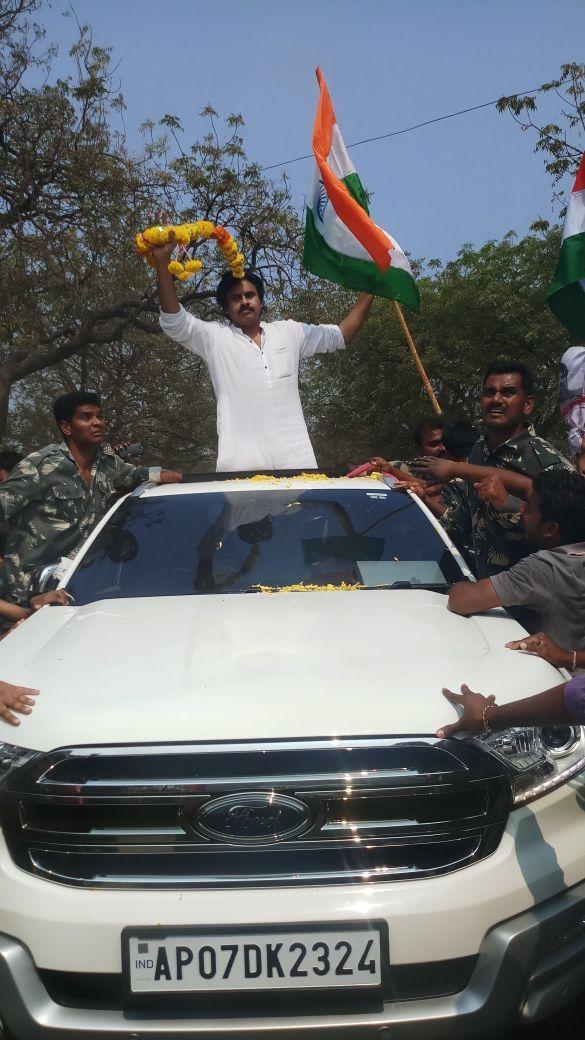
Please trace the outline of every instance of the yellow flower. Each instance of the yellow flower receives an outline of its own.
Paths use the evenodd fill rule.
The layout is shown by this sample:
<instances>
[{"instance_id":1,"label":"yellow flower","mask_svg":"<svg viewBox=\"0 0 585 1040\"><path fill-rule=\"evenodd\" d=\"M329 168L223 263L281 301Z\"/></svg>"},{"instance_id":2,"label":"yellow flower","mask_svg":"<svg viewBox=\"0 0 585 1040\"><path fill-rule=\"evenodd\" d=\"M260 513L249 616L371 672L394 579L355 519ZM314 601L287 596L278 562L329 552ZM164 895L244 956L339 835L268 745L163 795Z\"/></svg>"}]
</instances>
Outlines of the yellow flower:
<instances>
[{"instance_id":1,"label":"yellow flower","mask_svg":"<svg viewBox=\"0 0 585 1040\"><path fill-rule=\"evenodd\" d=\"M137 252L141 255L145 255L150 252L150 248L144 237L140 232L135 237L135 243Z\"/></svg>"},{"instance_id":2,"label":"yellow flower","mask_svg":"<svg viewBox=\"0 0 585 1040\"><path fill-rule=\"evenodd\" d=\"M313 592L320 592L325 591L329 592L350 591L355 591L364 587L361 583L349 584L343 581L338 585L330 583L323 585L298 583L285 586L279 586L255 585L254 587L265 593Z\"/></svg>"},{"instance_id":3,"label":"yellow flower","mask_svg":"<svg viewBox=\"0 0 585 1040\"><path fill-rule=\"evenodd\" d=\"M156 226L145 229L142 236L149 245L158 245L164 243L165 239L163 236L164 234L164 229L159 226Z\"/></svg>"},{"instance_id":4,"label":"yellow flower","mask_svg":"<svg viewBox=\"0 0 585 1040\"><path fill-rule=\"evenodd\" d=\"M237 244L233 237L222 227L214 225L211 221L199 220L178 225L154 226L146 229L135 236L135 246L137 254L142 255L151 268L156 266L151 251L152 247L168 243L171 232L177 245L183 248L194 242L199 238L206 240L212 236L216 237L220 251L227 262L235 278L242 279L245 272L243 255L238 250ZM201 261L193 258L184 264L177 260L170 261L168 271L183 282L202 267Z\"/></svg>"},{"instance_id":5,"label":"yellow flower","mask_svg":"<svg viewBox=\"0 0 585 1040\"><path fill-rule=\"evenodd\" d=\"M185 246L189 245L191 236L189 231L185 225L180 225L173 228L175 235L175 241L180 245Z\"/></svg>"}]
</instances>

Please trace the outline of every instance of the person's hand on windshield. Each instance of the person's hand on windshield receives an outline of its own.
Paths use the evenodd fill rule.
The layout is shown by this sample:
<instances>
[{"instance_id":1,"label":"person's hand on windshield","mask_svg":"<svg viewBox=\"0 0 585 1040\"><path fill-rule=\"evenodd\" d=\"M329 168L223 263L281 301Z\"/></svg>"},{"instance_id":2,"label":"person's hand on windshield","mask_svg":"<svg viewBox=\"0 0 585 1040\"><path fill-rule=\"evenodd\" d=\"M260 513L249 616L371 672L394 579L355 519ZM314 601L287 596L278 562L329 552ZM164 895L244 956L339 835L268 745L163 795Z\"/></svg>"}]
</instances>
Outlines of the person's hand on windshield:
<instances>
[{"instance_id":1,"label":"person's hand on windshield","mask_svg":"<svg viewBox=\"0 0 585 1040\"><path fill-rule=\"evenodd\" d=\"M504 484L498 477L493 476L489 476L474 484L474 487L478 496L481 501L488 502L498 511L504 510L508 501L509 493Z\"/></svg>"},{"instance_id":2,"label":"person's hand on windshield","mask_svg":"<svg viewBox=\"0 0 585 1040\"><path fill-rule=\"evenodd\" d=\"M573 653L563 649L557 644L544 632L539 632L521 639L509 642L505 644L508 649L523 651L540 657L557 667L571 668Z\"/></svg>"},{"instance_id":3,"label":"person's hand on windshield","mask_svg":"<svg viewBox=\"0 0 585 1040\"><path fill-rule=\"evenodd\" d=\"M416 494L421 498L424 499L428 492L429 485L422 481L416 478L403 475L403 479L398 481L392 486L392 490L403 491L403 492L410 491Z\"/></svg>"},{"instance_id":4,"label":"person's hand on windshield","mask_svg":"<svg viewBox=\"0 0 585 1040\"><path fill-rule=\"evenodd\" d=\"M68 606L72 601L72 596L64 589L57 589L32 596L29 601L30 607L36 611L47 605L57 605Z\"/></svg>"},{"instance_id":5,"label":"person's hand on windshield","mask_svg":"<svg viewBox=\"0 0 585 1040\"><path fill-rule=\"evenodd\" d=\"M431 475L434 482L439 483L446 483L453 479L457 476L457 463L447 459L427 456L412 460L408 465L410 469L420 478L427 474Z\"/></svg>"},{"instance_id":6,"label":"person's hand on windshield","mask_svg":"<svg viewBox=\"0 0 585 1040\"><path fill-rule=\"evenodd\" d=\"M396 482L392 489L404 492L410 491L417 495L438 519L444 514L446 507L441 494L442 488L442 484L428 484L415 478L407 478Z\"/></svg>"},{"instance_id":7,"label":"person's hand on windshield","mask_svg":"<svg viewBox=\"0 0 585 1040\"><path fill-rule=\"evenodd\" d=\"M14 726L18 726L21 720L13 713L16 712L23 715L29 715L36 702L34 698L38 695L39 691L31 688L16 686L9 683L0 681L0 718Z\"/></svg>"},{"instance_id":8,"label":"person's hand on windshield","mask_svg":"<svg viewBox=\"0 0 585 1040\"><path fill-rule=\"evenodd\" d=\"M472 733L481 732L486 728L486 710L495 703L495 695L487 696L471 691L467 685L463 683L460 694L455 693L443 687L442 693L449 702L463 707L463 712L458 721L447 725L438 730L436 735L441 738L446 738L461 730Z\"/></svg>"}]
</instances>

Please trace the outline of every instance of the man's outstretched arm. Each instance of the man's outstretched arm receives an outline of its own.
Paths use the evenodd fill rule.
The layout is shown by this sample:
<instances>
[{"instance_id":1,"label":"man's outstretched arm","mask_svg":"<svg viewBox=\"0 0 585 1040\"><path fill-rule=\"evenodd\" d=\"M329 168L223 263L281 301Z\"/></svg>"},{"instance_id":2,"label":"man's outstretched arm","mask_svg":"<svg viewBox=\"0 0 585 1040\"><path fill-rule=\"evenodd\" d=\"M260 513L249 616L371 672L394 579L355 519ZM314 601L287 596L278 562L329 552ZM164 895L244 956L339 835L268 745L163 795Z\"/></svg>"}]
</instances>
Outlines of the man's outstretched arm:
<instances>
[{"instance_id":1,"label":"man's outstretched arm","mask_svg":"<svg viewBox=\"0 0 585 1040\"><path fill-rule=\"evenodd\" d=\"M504 705L496 705L494 695L487 696L471 691L466 684L462 685L460 695L444 688L442 693L451 703L462 707L463 712L458 721L442 727L437 733L438 738L447 738L460 731L475 733L490 730L499 730L514 726L534 726L562 724L568 721L582 722L585 715L584 695L585 691L584 677L580 676L565 684L561 684L542 693Z\"/></svg>"},{"instance_id":2,"label":"man's outstretched arm","mask_svg":"<svg viewBox=\"0 0 585 1040\"><path fill-rule=\"evenodd\" d=\"M448 606L450 611L466 616L502 605L490 579L486 578L478 582L459 582L453 585L449 593Z\"/></svg>"},{"instance_id":3,"label":"man's outstretched arm","mask_svg":"<svg viewBox=\"0 0 585 1040\"><path fill-rule=\"evenodd\" d=\"M169 273L168 268L171 252L160 255L155 255L156 269L160 307L161 311L168 314L174 314L180 312L180 306L175 287L173 276ZM169 246L158 247L158 249L167 250ZM174 243L169 243L170 248L174 248Z\"/></svg>"},{"instance_id":4,"label":"man's outstretched arm","mask_svg":"<svg viewBox=\"0 0 585 1040\"><path fill-rule=\"evenodd\" d=\"M373 295L366 293L360 293L355 303L339 325L341 331L346 345L350 343L361 329L367 318L374 298Z\"/></svg>"},{"instance_id":5,"label":"man's outstretched arm","mask_svg":"<svg viewBox=\"0 0 585 1040\"><path fill-rule=\"evenodd\" d=\"M176 291L173 277L168 271L168 265L176 245L173 233L169 242L159 246L151 247L152 256L155 262L158 285L160 308L163 313L174 314L180 312L180 305ZM167 212L157 208L148 220L156 225L167 223Z\"/></svg>"}]
</instances>

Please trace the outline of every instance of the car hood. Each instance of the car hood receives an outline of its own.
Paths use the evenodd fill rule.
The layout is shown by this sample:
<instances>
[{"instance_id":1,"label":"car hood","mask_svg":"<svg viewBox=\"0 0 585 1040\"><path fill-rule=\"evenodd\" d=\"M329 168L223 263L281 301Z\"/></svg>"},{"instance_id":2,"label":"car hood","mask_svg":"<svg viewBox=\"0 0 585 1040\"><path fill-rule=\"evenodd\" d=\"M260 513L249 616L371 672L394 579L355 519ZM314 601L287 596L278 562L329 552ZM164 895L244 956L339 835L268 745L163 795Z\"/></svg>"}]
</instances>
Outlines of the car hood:
<instances>
[{"instance_id":1,"label":"car hood","mask_svg":"<svg viewBox=\"0 0 585 1040\"><path fill-rule=\"evenodd\" d=\"M441 686L457 690L464 681L473 689L496 694L500 702L536 693L560 682L560 673L543 661L504 649L504 643L525 632L501 610L469 619L448 612L445 595L422 590L374 590L368 591L177 597L105 601L81 607L45 607L0 643L0 679L41 689L35 711L16 728L0 720L0 739L38 750L73 744L283 738L308 736L430 733L455 717L454 709L441 698Z\"/></svg>"}]
</instances>

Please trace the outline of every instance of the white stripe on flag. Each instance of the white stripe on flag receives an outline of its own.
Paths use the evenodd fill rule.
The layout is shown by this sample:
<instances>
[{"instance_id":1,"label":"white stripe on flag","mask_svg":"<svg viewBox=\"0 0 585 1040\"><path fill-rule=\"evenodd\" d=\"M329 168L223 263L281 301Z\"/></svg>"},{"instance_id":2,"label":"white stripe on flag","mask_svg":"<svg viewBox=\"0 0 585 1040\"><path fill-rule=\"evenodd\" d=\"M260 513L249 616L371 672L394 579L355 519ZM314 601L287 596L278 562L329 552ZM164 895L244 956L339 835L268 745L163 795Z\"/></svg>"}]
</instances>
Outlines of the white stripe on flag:
<instances>
[{"instance_id":1,"label":"white stripe on flag","mask_svg":"<svg viewBox=\"0 0 585 1040\"><path fill-rule=\"evenodd\" d=\"M372 263L372 259L370 255L340 219L335 212L320 178L318 167L314 166L307 204L312 211L316 230L322 236L329 247L340 254ZM410 264L396 241L390 233L382 229L392 243L394 247L390 254L392 267L403 269L412 275Z\"/></svg>"},{"instance_id":2,"label":"white stripe on flag","mask_svg":"<svg viewBox=\"0 0 585 1040\"><path fill-rule=\"evenodd\" d=\"M334 123L332 127L331 145L329 154L327 157L328 164L332 171L339 179L343 179L350 174L356 172L355 168L349 156L337 123Z\"/></svg>"},{"instance_id":3,"label":"white stripe on flag","mask_svg":"<svg viewBox=\"0 0 585 1040\"><path fill-rule=\"evenodd\" d=\"M578 234L585 233L585 189L574 193L570 196L563 233L563 240L567 238Z\"/></svg>"}]
</instances>

